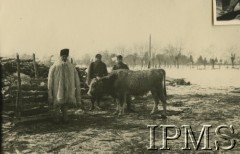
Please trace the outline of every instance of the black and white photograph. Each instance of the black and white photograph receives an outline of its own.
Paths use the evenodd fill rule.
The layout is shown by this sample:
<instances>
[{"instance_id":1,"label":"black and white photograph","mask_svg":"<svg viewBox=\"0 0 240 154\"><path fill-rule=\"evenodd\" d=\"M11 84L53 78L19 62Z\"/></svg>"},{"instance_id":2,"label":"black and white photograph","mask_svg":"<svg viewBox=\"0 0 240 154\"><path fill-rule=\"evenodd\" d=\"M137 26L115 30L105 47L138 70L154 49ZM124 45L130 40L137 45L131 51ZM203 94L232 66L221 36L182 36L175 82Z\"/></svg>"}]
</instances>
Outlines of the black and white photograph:
<instances>
[{"instance_id":1,"label":"black and white photograph","mask_svg":"<svg viewBox=\"0 0 240 154\"><path fill-rule=\"evenodd\" d=\"M1 82L1 154L39 154L43 153L76 154L136 154L209 153L240 154L240 45L239 41L240 33L240 25L216 26L213 21L214 11L218 22L239 22L239 0L97 0L0 0L0 48Z\"/></svg>"},{"instance_id":2,"label":"black and white photograph","mask_svg":"<svg viewBox=\"0 0 240 154\"><path fill-rule=\"evenodd\" d=\"M214 14L213 12L214 18L214 24L217 25L227 25L236 24L240 24L240 1L238 0L213 0L213 8Z\"/></svg>"}]
</instances>

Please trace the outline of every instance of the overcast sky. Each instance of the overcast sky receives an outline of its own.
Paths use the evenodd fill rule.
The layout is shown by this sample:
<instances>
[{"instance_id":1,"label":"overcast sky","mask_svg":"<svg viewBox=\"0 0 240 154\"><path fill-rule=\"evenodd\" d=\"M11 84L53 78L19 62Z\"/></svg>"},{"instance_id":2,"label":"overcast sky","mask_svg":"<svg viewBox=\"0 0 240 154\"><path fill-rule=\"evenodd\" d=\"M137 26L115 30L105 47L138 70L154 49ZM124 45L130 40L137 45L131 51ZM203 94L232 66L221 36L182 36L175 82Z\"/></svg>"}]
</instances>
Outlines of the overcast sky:
<instances>
[{"instance_id":1,"label":"overcast sky","mask_svg":"<svg viewBox=\"0 0 240 154\"><path fill-rule=\"evenodd\" d=\"M70 54L77 58L82 56L86 53L94 54L105 49L111 49L117 46L124 46L127 48L136 44L147 44L150 32L152 35L152 42L163 48L169 43L174 44L182 43L183 47L186 52L191 52L195 55L204 54L208 51L214 51L213 55L222 56L225 50L233 45L240 49L240 25L230 26L212 26L212 4L211 0L20 0L0 0L1 26L0 37L0 47L1 55L6 56L17 52L21 54L26 53L31 55L34 51L37 56L41 57L45 55L58 54L60 49L65 48L70 48Z\"/></svg>"}]
</instances>

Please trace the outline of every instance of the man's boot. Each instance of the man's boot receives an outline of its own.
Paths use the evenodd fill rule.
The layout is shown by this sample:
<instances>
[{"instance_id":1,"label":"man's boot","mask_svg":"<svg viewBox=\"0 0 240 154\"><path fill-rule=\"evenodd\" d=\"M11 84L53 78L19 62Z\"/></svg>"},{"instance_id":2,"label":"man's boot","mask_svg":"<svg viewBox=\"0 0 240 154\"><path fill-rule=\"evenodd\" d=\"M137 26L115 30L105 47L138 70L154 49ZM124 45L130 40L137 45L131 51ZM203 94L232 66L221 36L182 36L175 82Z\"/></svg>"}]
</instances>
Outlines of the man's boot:
<instances>
[{"instance_id":1,"label":"man's boot","mask_svg":"<svg viewBox=\"0 0 240 154\"><path fill-rule=\"evenodd\" d=\"M53 109L53 122L57 124L61 123L60 122L60 106L55 106Z\"/></svg>"},{"instance_id":2,"label":"man's boot","mask_svg":"<svg viewBox=\"0 0 240 154\"><path fill-rule=\"evenodd\" d=\"M61 108L63 116L63 121L64 123L68 123L68 119L69 121L67 112L68 108L67 105L64 104Z\"/></svg>"}]
</instances>

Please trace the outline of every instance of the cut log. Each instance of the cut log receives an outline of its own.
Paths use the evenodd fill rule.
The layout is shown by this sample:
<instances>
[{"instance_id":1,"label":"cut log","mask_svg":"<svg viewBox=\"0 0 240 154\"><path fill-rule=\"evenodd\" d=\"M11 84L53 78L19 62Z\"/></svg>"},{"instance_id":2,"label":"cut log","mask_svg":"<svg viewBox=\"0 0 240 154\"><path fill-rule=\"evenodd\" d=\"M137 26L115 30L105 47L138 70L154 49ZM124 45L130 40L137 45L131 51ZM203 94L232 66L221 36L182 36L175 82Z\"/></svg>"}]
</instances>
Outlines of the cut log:
<instances>
[{"instance_id":1,"label":"cut log","mask_svg":"<svg viewBox=\"0 0 240 154\"><path fill-rule=\"evenodd\" d=\"M35 97L25 98L25 97L21 100L25 103L24 104L30 103L31 101L31 103L36 102L47 102L48 101L48 97L43 97L33 98Z\"/></svg>"},{"instance_id":2,"label":"cut log","mask_svg":"<svg viewBox=\"0 0 240 154\"><path fill-rule=\"evenodd\" d=\"M28 91L22 90L22 95L25 96L34 96L43 95L47 95L48 93L48 91L47 90L43 91L38 91L34 90ZM12 96L16 96L17 90L15 90L12 92Z\"/></svg>"},{"instance_id":3,"label":"cut log","mask_svg":"<svg viewBox=\"0 0 240 154\"><path fill-rule=\"evenodd\" d=\"M190 85L191 83L190 82L186 82L183 78L177 79L172 78L168 77L166 77L166 81L169 82L169 85Z\"/></svg>"},{"instance_id":4,"label":"cut log","mask_svg":"<svg viewBox=\"0 0 240 154\"><path fill-rule=\"evenodd\" d=\"M26 109L23 111L22 112L22 116L29 116L41 114L45 113L50 111L50 108L47 106L42 106L40 107L36 107L28 109Z\"/></svg>"},{"instance_id":5,"label":"cut log","mask_svg":"<svg viewBox=\"0 0 240 154\"><path fill-rule=\"evenodd\" d=\"M54 111L50 109L47 113L44 113L36 115L27 116L23 116L20 118L14 118L13 121L15 124L20 123L34 121L43 120L50 119L54 118L53 112ZM73 110L68 110L68 115L71 116L76 115L75 112L77 111Z\"/></svg>"},{"instance_id":6,"label":"cut log","mask_svg":"<svg viewBox=\"0 0 240 154\"><path fill-rule=\"evenodd\" d=\"M49 103L47 102L29 102L28 104L24 103L24 109L27 110L38 107L43 106L49 106ZM7 105L3 105L3 110L6 111L14 111L15 104L5 104Z\"/></svg>"},{"instance_id":7,"label":"cut log","mask_svg":"<svg viewBox=\"0 0 240 154\"><path fill-rule=\"evenodd\" d=\"M43 91L48 89L47 86L32 85L27 84L23 84L22 86L22 90L27 91L34 90ZM17 86L14 86L11 88L16 90L17 88Z\"/></svg>"}]
</instances>

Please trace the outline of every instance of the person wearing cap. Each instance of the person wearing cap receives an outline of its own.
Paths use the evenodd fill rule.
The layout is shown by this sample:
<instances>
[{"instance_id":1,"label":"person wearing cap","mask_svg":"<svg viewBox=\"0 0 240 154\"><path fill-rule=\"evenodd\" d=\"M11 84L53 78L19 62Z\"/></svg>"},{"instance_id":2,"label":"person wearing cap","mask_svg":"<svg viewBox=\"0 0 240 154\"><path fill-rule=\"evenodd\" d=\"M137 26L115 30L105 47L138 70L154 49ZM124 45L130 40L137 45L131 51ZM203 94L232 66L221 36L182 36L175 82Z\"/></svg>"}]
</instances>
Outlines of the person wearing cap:
<instances>
[{"instance_id":1,"label":"person wearing cap","mask_svg":"<svg viewBox=\"0 0 240 154\"><path fill-rule=\"evenodd\" d=\"M125 69L129 70L129 68L127 64L123 63L123 59L122 55L118 55L117 57L117 61L115 65L114 65L112 69L114 72L114 70ZM127 99L127 111L133 111L133 109L131 107L131 98L128 94Z\"/></svg>"},{"instance_id":2,"label":"person wearing cap","mask_svg":"<svg viewBox=\"0 0 240 154\"><path fill-rule=\"evenodd\" d=\"M63 119L64 123L68 121L68 117L67 113L68 107L69 104L80 105L81 101L81 97L80 80L77 71L74 66L69 60L68 58L69 54L69 49L62 49L60 52L60 56L59 58L50 68L48 76L48 99L50 104L52 104L54 112L55 117L54 120L59 123L61 114L62 114Z\"/></svg>"},{"instance_id":3,"label":"person wearing cap","mask_svg":"<svg viewBox=\"0 0 240 154\"><path fill-rule=\"evenodd\" d=\"M95 57L95 61L91 62L88 68L87 79L87 85L90 85L92 79L95 78L100 78L104 76L108 75L108 73L106 65L102 60L102 56L101 54L97 54ZM101 108L99 106L101 96L92 96L91 99L92 104L94 104L95 101L97 101L97 108ZM92 106L90 110L93 110L94 108L94 106Z\"/></svg>"},{"instance_id":4,"label":"person wearing cap","mask_svg":"<svg viewBox=\"0 0 240 154\"><path fill-rule=\"evenodd\" d=\"M120 55L118 55L117 58L117 63L113 66L112 70L125 69L129 70L129 68L127 64L123 63L123 57Z\"/></svg>"},{"instance_id":5,"label":"person wearing cap","mask_svg":"<svg viewBox=\"0 0 240 154\"><path fill-rule=\"evenodd\" d=\"M102 60L102 56L101 54L97 54L95 57L95 61L91 62L88 69L87 84L90 85L91 81L93 78L106 76L108 74L106 65Z\"/></svg>"}]
</instances>

